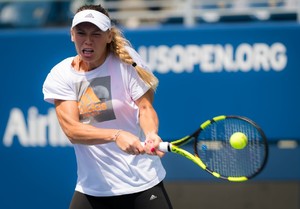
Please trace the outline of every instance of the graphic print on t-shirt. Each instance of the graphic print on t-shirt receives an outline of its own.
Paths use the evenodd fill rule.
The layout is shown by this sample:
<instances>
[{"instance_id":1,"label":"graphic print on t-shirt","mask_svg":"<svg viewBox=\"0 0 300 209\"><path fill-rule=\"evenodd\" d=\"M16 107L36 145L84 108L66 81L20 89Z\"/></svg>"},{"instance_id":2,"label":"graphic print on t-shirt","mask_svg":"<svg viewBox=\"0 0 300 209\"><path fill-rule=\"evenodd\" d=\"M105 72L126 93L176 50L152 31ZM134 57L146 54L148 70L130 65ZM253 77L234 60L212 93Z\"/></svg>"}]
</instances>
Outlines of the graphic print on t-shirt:
<instances>
[{"instance_id":1,"label":"graphic print on t-shirt","mask_svg":"<svg viewBox=\"0 0 300 209\"><path fill-rule=\"evenodd\" d=\"M84 123L100 122L112 120L116 118L114 112L112 104L111 91L111 85L110 76L104 77L96 78L90 81L90 83L82 83L78 84L79 96L78 106L80 115L80 121Z\"/></svg>"}]
</instances>

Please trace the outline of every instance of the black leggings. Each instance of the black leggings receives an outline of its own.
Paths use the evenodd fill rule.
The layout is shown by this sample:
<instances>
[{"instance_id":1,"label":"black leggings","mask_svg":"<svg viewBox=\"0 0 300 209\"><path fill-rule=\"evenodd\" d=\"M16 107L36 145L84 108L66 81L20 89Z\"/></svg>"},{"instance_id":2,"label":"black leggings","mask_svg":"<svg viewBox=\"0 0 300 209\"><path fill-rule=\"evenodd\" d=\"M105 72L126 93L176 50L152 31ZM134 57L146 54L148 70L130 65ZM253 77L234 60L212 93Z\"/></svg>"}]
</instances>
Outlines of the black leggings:
<instances>
[{"instance_id":1,"label":"black leggings","mask_svg":"<svg viewBox=\"0 0 300 209\"><path fill-rule=\"evenodd\" d=\"M96 197L88 195L75 191L69 209L128 209L172 209L172 206L163 184L162 182L157 185L145 191L137 193L125 195L118 196L104 197Z\"/></svg>"}]
</instances>

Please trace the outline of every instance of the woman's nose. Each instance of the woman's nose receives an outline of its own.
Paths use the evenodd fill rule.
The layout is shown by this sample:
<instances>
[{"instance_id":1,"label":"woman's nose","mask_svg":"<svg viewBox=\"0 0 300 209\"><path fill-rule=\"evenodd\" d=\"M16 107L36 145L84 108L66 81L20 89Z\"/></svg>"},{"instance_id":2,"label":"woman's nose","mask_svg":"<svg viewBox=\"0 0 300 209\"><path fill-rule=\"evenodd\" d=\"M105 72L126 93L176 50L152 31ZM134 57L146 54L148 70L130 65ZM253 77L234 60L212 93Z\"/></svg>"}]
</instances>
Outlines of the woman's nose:
<instances>
[{"instance_id":1,"label":"woman's nose","mask_svg":"<svg viewBox=\"0 0 300 209\"><path fill-rule=\"evenodd\" d=\"M85 43L89 44L92 43L92 37L88 35L87 37L86 35Z\"/></svg>"}]
</instances>

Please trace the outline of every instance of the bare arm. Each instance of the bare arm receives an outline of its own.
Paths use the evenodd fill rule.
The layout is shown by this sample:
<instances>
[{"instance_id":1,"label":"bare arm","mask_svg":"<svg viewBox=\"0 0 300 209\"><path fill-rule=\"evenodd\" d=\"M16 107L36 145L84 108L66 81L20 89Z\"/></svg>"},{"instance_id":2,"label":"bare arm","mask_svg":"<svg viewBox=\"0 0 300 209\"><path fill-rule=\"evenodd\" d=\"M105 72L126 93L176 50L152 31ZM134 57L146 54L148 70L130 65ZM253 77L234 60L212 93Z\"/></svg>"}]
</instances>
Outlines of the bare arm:
<instances>
[{"instance_id":1,"label":"bare arm","mask_svg":"<svg viewBox=\"0 0 300 209\"><path fill-rule=\"evenodd\" d=\"M153 104L153 91L149 90L146 94L144 94L141 98L136 101L136 103L139 108L139 119L140 125L143 131L146 135L153 132L156 133L158 132L158 128L159 122L158 117L154 108L153 107L152 102Z\"/></svg>"},{"instance_id":2,"label":"bare arm","mask_svg":"<svg viewBox=\"0 0 300 209\"><path fill-rule=\"evenodd\" d=\"M137 137L130 133L125 131L121 131L117 129L104 129L98 128L88 124L84 124L79 121L79 112L76 101L69 101L55 100L55 107L57 116L61 127L66 135L72 143L77 144L84 144L88 145L101 144L112 142L116 142L119 148L125 152L132 154L137 154L144 153L144 150L140 143L140 141Z\"/></svg>"},{"instance_id":3,"label":"bare arm","mask_svg":"<svg viewBox=\"0 0 300 209\"><path fill-rule=\"evenodd\" d=\"M56 113L60 124L64 132L72 143L92 145L93 144L101 144L110 142L114 141L114 137L118 130L116 129L100 129L95 127L88 124L82 124L79 120L79 113L76 101L69 101L55 100Z\"/></svg>"},{"instance_id":4,"label":"bare arm","mask_svg":"<svg viewBox=\"0 0 300 209\"><path fill-rule=\"evenodd\" d=\"M142 129L146 136L146 141L145 152L149 154L156 154L162 157L164 153L159 151L158 150L159 141L160 142L163 140L158 136L158 132L159 120L156 112L152 104L153 102L154 92L150 89L148 92L139 99L136 102L139 108L139 119L140 125Z\"/></svg>"}]
</instances>

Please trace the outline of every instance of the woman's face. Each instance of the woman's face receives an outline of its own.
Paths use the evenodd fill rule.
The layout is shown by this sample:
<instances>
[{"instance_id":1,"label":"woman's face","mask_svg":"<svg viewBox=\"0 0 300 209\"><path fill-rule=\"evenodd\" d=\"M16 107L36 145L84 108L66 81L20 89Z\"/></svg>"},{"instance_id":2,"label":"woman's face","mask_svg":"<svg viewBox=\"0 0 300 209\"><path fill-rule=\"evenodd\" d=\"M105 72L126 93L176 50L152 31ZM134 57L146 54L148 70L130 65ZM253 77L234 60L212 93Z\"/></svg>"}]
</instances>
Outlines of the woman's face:
<instances>
[{"instance_id":1,"label":"woman's face","mask_svg":"<svg viewBox=\"0 0 300 209\"><path fill-rule=\"evenodd\" d=\"M107 44L111 42L112 38L111 32L109 30L105 32L101 31L98 27L91 23L86 22L76 25L71 31L71 36L72 40L75 44L76 50L81 59L89 65L90 69L95 68L101 65L105 61L107 53Z\"/></svg>"}]
</instances>

